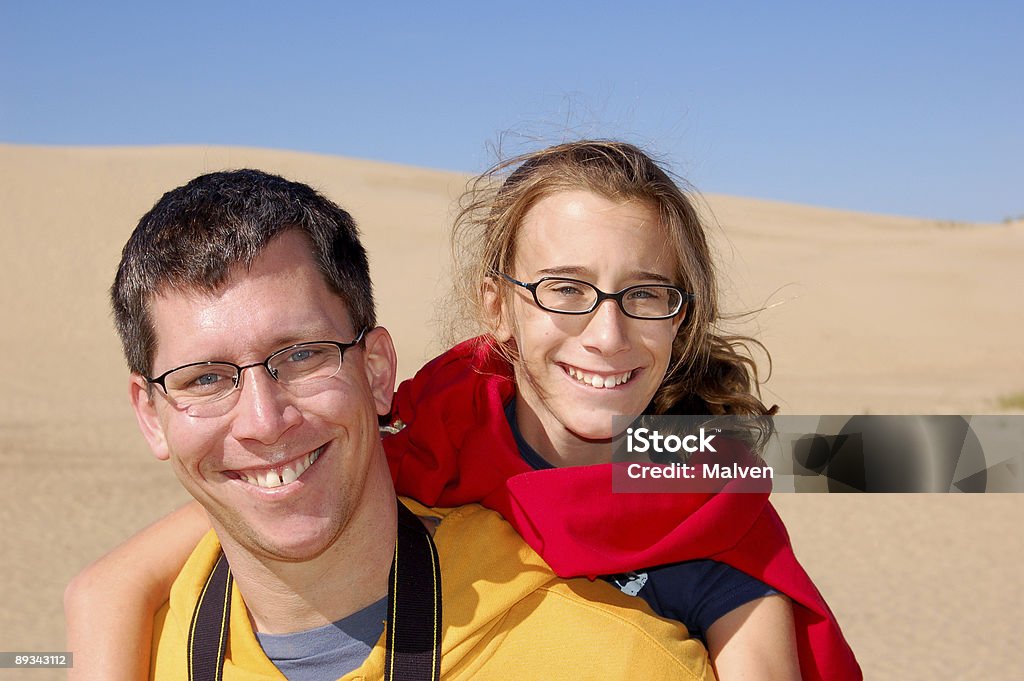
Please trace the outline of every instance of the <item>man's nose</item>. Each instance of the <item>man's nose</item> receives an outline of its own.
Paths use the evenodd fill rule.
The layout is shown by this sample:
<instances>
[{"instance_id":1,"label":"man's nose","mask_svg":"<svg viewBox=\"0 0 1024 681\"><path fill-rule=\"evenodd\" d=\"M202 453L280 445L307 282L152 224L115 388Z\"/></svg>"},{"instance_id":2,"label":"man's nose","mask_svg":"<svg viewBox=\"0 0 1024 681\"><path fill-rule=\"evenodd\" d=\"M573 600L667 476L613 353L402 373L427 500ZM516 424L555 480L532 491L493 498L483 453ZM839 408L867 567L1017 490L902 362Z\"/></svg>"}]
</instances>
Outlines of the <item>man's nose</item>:
<instances>
[{"instance_id":1,"label":"man's nose","mask_svg":"<svg viewBox=\"0 0 1024 681\"><path fill-rule=\"evenodd\" d=\"M285 432L302 421L302 416L292 397L284 387L274 379L261 364L244 370L239 378L238 399L232 411L232 431L237 439L255 440L263 444L275 444Z\"/></svg>"}]
</instances>

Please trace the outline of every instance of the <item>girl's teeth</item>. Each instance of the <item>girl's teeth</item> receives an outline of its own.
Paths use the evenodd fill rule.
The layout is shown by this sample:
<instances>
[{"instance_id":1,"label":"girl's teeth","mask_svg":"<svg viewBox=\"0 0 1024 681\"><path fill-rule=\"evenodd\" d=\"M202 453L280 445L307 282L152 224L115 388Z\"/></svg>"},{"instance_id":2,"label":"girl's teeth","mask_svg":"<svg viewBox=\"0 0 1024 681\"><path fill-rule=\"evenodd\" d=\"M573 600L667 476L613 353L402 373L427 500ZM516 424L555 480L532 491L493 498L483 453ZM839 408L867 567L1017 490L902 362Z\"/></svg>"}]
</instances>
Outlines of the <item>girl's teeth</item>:
<instances>
[{"instance_id":1,"label":"girl's teeth","mask_svg":"<svg viewBox=\"0 0 1024 681\"><path fill-rule=\"evenodd\" d=\"M571 377L582 383L590 386L594 388L599 388L608 389L628 382L632 375L632 371L621 374L604 377L596 375L589 375L569 365L567 372Z\"/></svg>"}]
</instances>

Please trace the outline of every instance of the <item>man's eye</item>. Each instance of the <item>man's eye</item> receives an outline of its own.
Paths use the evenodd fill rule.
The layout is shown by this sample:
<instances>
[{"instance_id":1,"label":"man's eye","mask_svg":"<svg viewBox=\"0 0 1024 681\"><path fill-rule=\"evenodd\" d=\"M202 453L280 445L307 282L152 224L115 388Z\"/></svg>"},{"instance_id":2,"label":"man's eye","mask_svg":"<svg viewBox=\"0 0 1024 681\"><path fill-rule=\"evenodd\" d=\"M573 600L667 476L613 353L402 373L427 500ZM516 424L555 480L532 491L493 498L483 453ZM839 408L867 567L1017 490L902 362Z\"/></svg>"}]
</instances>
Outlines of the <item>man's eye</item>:
<instances>
[{"instance_id":1,"label":"man's eye","mask_svg":"<svg viewBox=\"0 0 1024 681\"><path fill-rule=\"evenodd\" d=\"M223 382L233 380L226 376L213 372L209 372L198 376L191 380L183 389L206 392L223 384Z\"/></svg>"},{"instance_id":2,"label":"man's eye","mask_svg":"<svg viewBox=\"0 0 1024 681\"><path fill-rule=\"evenodd\" d=\"M287 356L287 362L300 363L310 360L316 353L315 349L302 348L294 351Z\"/></svg>"}]
</instances>

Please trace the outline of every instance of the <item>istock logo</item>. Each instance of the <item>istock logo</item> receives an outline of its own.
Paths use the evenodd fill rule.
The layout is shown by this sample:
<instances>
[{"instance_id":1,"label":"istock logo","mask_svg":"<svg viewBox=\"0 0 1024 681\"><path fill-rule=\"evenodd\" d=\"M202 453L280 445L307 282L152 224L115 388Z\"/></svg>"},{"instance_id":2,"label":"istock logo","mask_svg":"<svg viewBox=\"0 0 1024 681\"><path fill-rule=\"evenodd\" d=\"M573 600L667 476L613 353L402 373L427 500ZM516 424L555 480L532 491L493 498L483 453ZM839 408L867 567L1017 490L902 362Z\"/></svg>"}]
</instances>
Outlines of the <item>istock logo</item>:
<instances>
[{"instance_id":1,"label":"istock logo","mask_svg":"<svg viewBox=\"0 0 1024 681\"><path fill-rule=\"evenodd\" d=\"M627 451L631 453L677 453L682 450L688 453L705 452L718 453L712 443L717 434L708 435L703 427L699 429L699 434L692 434L681 437L675 434L663 435L658 431L645 428L627 428Z\"/></svg>"}]
</instances>

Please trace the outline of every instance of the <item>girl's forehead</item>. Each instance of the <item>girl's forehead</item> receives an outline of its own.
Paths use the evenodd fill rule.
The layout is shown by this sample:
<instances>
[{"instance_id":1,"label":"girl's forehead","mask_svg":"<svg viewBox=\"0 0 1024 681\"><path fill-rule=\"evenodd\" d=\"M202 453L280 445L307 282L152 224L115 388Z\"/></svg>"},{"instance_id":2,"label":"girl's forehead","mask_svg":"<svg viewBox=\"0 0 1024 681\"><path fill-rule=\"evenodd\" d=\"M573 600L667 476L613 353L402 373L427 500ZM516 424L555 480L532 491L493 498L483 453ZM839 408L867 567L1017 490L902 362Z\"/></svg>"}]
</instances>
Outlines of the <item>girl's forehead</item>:
<instances>
[{"instance_id":1,"label":"girl's forehead","mask_svg":"<svg viewBox=\"0 0 1024 681\"><path fill-rule=\"evenodd\" d=\"M676 266L676 258L657 213L649 204L639 201L613 201L592 192L571 191L557 193L539 201L525 216L518 232L515 251L516 265L534 272L559 268L580 268L599 273L609 270L620 272L651 272L670 278Z\"/></svg>"},{"instance_id":2,"label":"girl's forehead","mask_svg":"<svg viewBox=\"0 0 1024 681\"><path fill-rule=\"evenodd\" d=\"M542 215L557 215L565 219L579 219L586 220L610 213L614 215L626 213L651 214L656 220L658 209L653 203L636 197L614 198L586 189L567 189L554 192L539 199L526 211L524 221Z\"/></svg>"}]
</instances>

